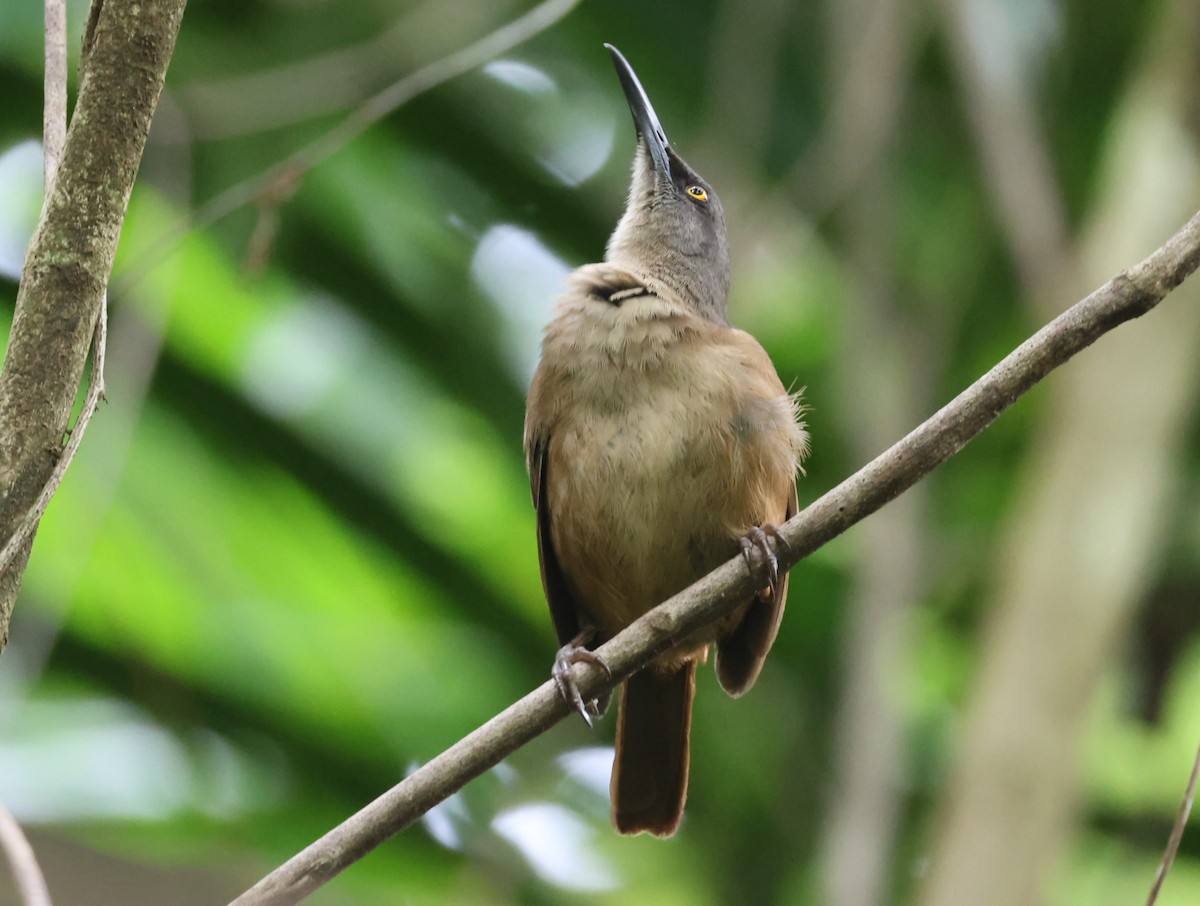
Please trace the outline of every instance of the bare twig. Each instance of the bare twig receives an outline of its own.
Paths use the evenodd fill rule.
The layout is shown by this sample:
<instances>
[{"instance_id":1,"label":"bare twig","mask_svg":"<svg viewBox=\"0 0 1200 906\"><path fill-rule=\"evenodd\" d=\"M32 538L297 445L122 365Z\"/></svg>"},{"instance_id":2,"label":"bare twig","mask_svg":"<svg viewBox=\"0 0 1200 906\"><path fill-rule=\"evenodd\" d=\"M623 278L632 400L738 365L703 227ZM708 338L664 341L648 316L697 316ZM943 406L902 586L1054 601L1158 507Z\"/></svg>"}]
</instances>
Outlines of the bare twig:
<instances>
[{"instance_id":1,"label":"bare twig","mask_svg":"<svg viewBox=\"0 0 1200 906\"><path fill-rule=\"evenodd\" d=\"M197 140L216 141L276 130L321 117L342 116L359 105L380 85L395 80L397 71L411 71L418 63L409 64L417 53L421 62L438 58L462 46L466 35L480 30L474 16L507 4L487 4L460 18L443 2L403 4L404 11L365 40L247 72L192 79L176 88L176 95L188 113L188 123ZM444 21L432 27L431 17Z\"/></svg>"},{"instance_id":2,"label":"bare twig","mask_svg":"<svg viewBox=\"0 0 1200 906\"><path fill-rule=\"evenodd\" d=\"M46 84L42 106L42 156L47 205L59 170L59 162L67 137L67 13L65 0L46 0ZM86 403L67 444L42 490L0 552L0 572L4 571L8 563L37 527L38 522L62 480L92 415ZM103 332L103 311L96 327L96 338L102 342ZM103 361L103 353L100 346L96 346L96 360ZM96 383L96 368L92 372L92 384Z\"/></svg>"},{"instance_id":3,"label":"bare twig","mask_svg":"<svg viewBox=\"0 0 1200 906\"><path fill-rule=\"evenodd\" d=\"M45 0L45 73L43 134L45 194L48 199L52 191L66 138L67 110L66 8L64 0ZM94 363L88 394L83 408L64 450L44 487L0 552L0 572L4 569L15 553L34 531L51 498L61 482L103 393L103 359L106 322L106 303L101 310L93 336Z\"/></svg>"},{"instance_id":4,"label":"bare twig","mask_svg":"<svg viewBox=\"0 0 1200 906\"><path fill-rule=\"evenodd\" d=\"M107 334L107 296L101 306L93 337L93 361L88 390L81 410L53 470L38 496L0 552L0 573L4 570L14 555L34 532L50 501L60 485L66 472L78 449L85 431L100 402L104 397L104 365Z\"/></svg>"},{"instance_id":5,"label":"bare twig","mask_svg":"<svg viewBox=\"0 0 1200 906\"><path fill-rule=\"evenodd\" d=\"M92 416L104 394L103 377L104 349L106 340L107 298L105 293L93 335L93 365L84 405L66 444L43 488L0 551L0 573L4 570L14 555L32 535L72 461ZM66 16L64 0L45 0L45 55L44 146L45 192L47 199L51 193L66 137Z\"/></svg>"},{"instance_id":6,"label":"bare twig","mask_svg":"<svg viewBox=\"0 0 1200 906\"><path fill-rule=\"evenodd\" d=\"M43 123L44 177L45 194L48 198L52 189L65 142L67 121L67 96L66 15L65 0L44 0L45 30L44 114Z\"/></svg>"},{"instance_id":7,"label":"bare twig","mask_svg":"<svg viewBox=\"0 0 1200 906\"><path fill-rule=\"evenodd\" d=\"M1167 875L1171 868L1179 848L1194 800L1198 777L1200 773L1200 748L1198 748L1184 796L1169 839L1163 858L1146 902L1146 906L1154 906Z\"/></svg>"},{"instance_id":8,"label":"bare twig","mask_svg":"<svg viewBox=\"0 0 1200 906\"><path fill-rule=\"evenodd\" d=\"M269 262L278 234L281 221L281 210L283 206L299 188L302 174L297 172L283 174L280 179L262 192L257 200L258 216L254 229L247 244L247 250L243 263L243 270L249 274L257 274L264 270Z\"/></svg>"},{"instance_id":9,"label":"bare twig","mask_svg":"<svg viewBox=\"0 0 1200 906\"><path fill-rule=\"evenodd\" d=\"M90 345L95 338L121 228L153 114L177 36L186 0L109 0L95 1L89 26L92 35L77 102L53 190L47 200L26 257L7 351L0 377L0 539L20 533L53 481ZM30 529L0 572L0 649L7 640L8 623L33 540Z\"/></svg>"},{"instance_id":10,"label":"bare twig","mask_svg":"<svg viewBox=\"0 0 1200 906\"><path fill-rule=\"evenodd\" d=\"M39 867L34 853L19 825L4 805L0 802L0 845L8 859L22 906L52 906L45 880Z\"/></svg>"},{"instance_id":11,"label":"bare twig","mask_svg":"<svg viewBox=\"0 0 1200 906\"><path fill-rule=\"evenodd\" d=\"M1198 213L1175 235L1143 262L1115 277L1037 332L946 406L858 472L817 500L782 527L778 559L788 568L899 495L960 450L1043 377L1119 324L1148 312L1200 265L1200 217ZM234 906L295 904L506 756L572 712L549 680L425 765L353 816L299 853L234 901ZM610 676L586 663L573 667L580 691L587 700L616 685L674 643L722 616L753 592L753 580L738 556L642 617L596 651L612 671Z\"/></svg>"},{"instance_id":12,"label":"bare twig","mask_svg":"<svg viewBox=\"0 0 1200 906\"><path fill-rule=\"evenodd\" d=\"M479 67L496 57L527 41L563 18L579 4L580 0L546 0L531 10L477 41L402 78L367 100L336 126L312 142L266 170L223 191L202 205L186 220L181 221L130 265L120 280L122 287L135 282L189 233L218 221L269 192L274 185L296 182L374 124L412 99L454 78Z\"/></svg>"}]
</instances>

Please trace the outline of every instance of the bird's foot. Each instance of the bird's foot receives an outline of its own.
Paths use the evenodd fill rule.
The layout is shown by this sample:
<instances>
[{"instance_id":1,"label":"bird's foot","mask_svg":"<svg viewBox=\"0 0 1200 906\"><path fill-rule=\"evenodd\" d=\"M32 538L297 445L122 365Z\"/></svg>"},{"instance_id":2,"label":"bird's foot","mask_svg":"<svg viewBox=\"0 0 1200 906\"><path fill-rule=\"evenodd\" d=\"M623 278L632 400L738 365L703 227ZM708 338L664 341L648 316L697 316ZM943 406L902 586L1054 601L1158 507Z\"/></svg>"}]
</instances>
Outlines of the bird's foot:
<instances>
[{"instance_id":1,"label":"bird's foot","mask_svg":"<svg viewBox=\"0 0 1200 906\"><path fill-rule=\"evenodd\" d=\"M760 569L765 571L766 585L759 593L760 598L768 602L777 595L781 579L778 560L770 542L772 538L777 546L788 547L787 543L774 524L768 523L761 526L753 526L740 540L743 555L749 572L752 577L758 577L761 572L756 567L752 554L757 548L762 558Z\"/></svg>"},{"instance_id":2,"label":"bird's foot","mask_svg":"<svg viewBox=\"0 0 1200 906\"><path fill-rule=\"evenodd\" d=\"M556 654L552 668L552 677L562 697L578 711L588 725L592 727L592 719L603 714L608 704L608 694L585 702L581 693L571 674L571 668L574 664L583 662L594 665L611 677L611 671L601 658L584 646L595 638L595 630L587 629L559 649Z\"/></svg>"}]
</instances>

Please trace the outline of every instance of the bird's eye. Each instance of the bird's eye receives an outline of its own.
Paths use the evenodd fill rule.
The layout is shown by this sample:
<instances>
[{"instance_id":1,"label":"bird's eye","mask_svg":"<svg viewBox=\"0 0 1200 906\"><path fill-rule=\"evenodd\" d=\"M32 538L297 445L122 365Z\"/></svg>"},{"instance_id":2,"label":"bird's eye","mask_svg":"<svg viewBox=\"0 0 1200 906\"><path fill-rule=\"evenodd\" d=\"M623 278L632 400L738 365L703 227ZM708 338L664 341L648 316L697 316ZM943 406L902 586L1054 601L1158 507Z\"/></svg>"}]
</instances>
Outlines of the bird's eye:
<instances>
[{"instance_id":1,"label":"bird's eye","mask_svg":"<svg viewBox=\"0 0 1200 906\"><path fill-rule=\"evenodd\" d=\"M708 201L708 193L704 188L698 185L692 185L687 187L686 192L692 199L702 202Z\"/></svg>"}]
</instances>

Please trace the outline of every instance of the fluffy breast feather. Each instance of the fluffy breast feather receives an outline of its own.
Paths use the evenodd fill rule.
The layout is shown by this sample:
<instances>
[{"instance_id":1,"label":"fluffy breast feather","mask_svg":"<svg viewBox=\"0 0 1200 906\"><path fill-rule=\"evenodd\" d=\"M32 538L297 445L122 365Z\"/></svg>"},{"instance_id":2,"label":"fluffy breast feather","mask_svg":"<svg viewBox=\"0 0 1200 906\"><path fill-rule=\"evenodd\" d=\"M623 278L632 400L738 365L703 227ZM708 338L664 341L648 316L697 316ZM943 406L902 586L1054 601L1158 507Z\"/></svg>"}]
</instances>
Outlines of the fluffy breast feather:
<instances>
[{"instance_id":1,"label":"fluffy breast feather","mask_svg":"<svg viewBox=\"0 0 1200 906\"><path fill-rule=\"evenodd\" d=\"M561 303L545 338L543 360L531 392L530 411L541 413L539 422L527 425L527 448L535 435L548 438L551 467L547 491L553 540L563 569L576 584L577 595L604 631L613 632L737 552L737 541L752 525L783 520L807 441L796 396L787 394L765 352L749 334L700 318L680 303L647 291L633 280L584 268Z\"/></svg>"}]
</instances>

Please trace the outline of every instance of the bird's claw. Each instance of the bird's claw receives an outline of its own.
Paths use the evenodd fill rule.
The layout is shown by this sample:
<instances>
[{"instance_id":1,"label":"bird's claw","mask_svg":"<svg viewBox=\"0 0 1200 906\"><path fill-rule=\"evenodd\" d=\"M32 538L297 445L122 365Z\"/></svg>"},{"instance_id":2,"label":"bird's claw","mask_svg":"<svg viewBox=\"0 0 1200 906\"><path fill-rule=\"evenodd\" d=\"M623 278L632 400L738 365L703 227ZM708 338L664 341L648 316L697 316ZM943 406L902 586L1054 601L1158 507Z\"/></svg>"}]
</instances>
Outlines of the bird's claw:
<instances>
[{"instance_id":1,"label":"bird's claw","mask_svg":"<svg viewBox=\"0 0 1200 906\"><path fill-rule=\"evenodd\" d=\"M556 654L552 668L552 677L562 697L578 711L588 725L592 727L592 718L601 716L607 704L607 695L602 706L600 699L585 701L571 673L571 667L577 663L586 663L594 665L611 677L611 671L601 658L584 646L595 634L591 631L585 631L570 642L560 648Z\"/></svg>"},{"instance_id":2,"label":"bird's claw","mask_svg":"<svg viewBox=\"0 0 1200 906\"><path fill-rule=\"evenodd\" d=\"M777 544L787 548L787 543L779 533L777 527L769 523L762 526L752 526L745 536L740 539L743 555L749 572L752 577L759 575L751 553L756 549L761 553L766 574L767 584L766 590L759 593L765 600L769 600L777 594L780 582L779 561L768 539L774 539Z\"/></svg>"}]
</instances>

